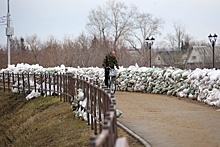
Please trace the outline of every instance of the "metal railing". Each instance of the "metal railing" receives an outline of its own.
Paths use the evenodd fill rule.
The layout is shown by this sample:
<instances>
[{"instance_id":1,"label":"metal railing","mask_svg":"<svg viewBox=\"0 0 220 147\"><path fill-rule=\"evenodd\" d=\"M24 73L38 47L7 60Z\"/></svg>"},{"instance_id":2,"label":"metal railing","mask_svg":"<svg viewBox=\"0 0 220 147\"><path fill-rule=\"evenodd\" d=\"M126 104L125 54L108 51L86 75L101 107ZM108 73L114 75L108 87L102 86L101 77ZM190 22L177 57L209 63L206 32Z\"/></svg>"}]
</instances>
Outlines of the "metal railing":
<instances>
[{"instance_id":1,"label":"metal railing","mask_svg":"<svg viewBox=\"0 0 220 147\"><path fill-rule=\"evenodd\" d=\"M84 96L87 100L85 111L87 112L87 121L88 125L90 125L92 130L94 130L94 134L95 135L91 136L89 146L92 147L105 147L122 146L119 142L123 142L124 146L128 146L125 139L118 139L117 125L116 108L116 101L113 94L110 94L110 90L104 86L98 85L93 80L80 76L76 76L69 73L65 74L53 73L54 74L46 73L33 74L25 73L21 73L17 74L11 73L6 73L2 72L4 73L0 73L0 79L1 87L3 87L4 91L12 89L16 89L18 93L23 93L28 94L32 91L38 92L42 95L47 96L51 95L60 97L60 101L68 102L71 104L76 99L77 95L77 91L80 87L83 90Z\"/></svg>"}]
</instances>

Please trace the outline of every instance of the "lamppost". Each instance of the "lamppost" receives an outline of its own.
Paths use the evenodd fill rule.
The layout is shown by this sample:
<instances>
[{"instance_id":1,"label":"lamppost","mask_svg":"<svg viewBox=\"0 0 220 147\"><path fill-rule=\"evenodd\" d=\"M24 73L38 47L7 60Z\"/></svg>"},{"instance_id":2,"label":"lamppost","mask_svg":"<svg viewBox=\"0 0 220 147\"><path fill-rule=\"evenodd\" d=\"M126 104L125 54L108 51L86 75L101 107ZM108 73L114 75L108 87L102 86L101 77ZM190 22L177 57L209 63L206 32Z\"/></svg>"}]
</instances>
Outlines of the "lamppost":
<instances>
[{"instance_id":1,"label":"lamppost","mask_svg":"<svg viewBox=\"0 0 220 147\"><path fill-rule=\"evenodd\" d=\"M10 40L12 35L14 35L14 28L10 27L10 13L9 4L9 0L7 0L8 4L7 7L8 5L7 14L7 25L6 30L7 42L8 56L8 65L10 65L10 59L11 61L10 56Z\"/></svg>"},{"instance_id":2,"label":"lamppost","mask_svg":"<svg viewBox=\"0 0 220 147\"><path fill-rule=\"evenodd\" d=\"M148 47L150 51L150 68L151 66L151 48L155 40L153 37L150 39L148 37L144 40L146 40L147 49Z\"/></svg>"},{"instance_id":3,"label":"lamppost","mask_svg":"<svg viewBox=\"0 0 220 147\"><path fill-rule=\"evenodd\" d=\"M214 57L215 59L214 55L215 57L214 49L216 41L218 36L216 34L212 35L210 34L208 37L212 46L213 50L213 68L215 68L215 62Z\"/></svg>"}]
</instances>

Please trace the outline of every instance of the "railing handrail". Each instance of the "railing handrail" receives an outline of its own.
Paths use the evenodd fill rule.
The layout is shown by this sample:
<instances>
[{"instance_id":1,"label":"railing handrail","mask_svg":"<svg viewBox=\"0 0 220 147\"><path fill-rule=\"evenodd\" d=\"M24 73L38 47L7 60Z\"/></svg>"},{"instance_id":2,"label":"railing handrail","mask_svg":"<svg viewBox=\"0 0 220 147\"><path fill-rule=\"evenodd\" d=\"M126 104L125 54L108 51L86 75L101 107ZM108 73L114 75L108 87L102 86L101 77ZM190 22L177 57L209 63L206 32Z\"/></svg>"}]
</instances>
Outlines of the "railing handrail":
<instances>
[{"instance_id":1,"label":"railing handrail","mask_svg":"<svg viewBox=\"0 0 220 147\"><path fill-rule=\"evenodd\" d=\"M103 86L97 85L94 81L84 77L80 76L76 76L70 73L65 74L53 73L54 74L48 73L41 73L37 74L35 73L31 74L27 73L17 73L17 74L6 72L8 73L0 73L0 80L3 84L4 92L7 86L8 91L12 85L10 83L14 84L17 79L17 87L13 87L18 89L18 93L22 92L26 93L31 91L30 78L33 78L35 93L37 90L37 84L41 85L40 86L40 92L45 94L47 97L47 92L49 92L49 95L55 94L57 93L60 97L60 101L72 103L72 102L77 96L77 89L82 88L85 95L87 99L87 105L86 110L88 113L87 117L88 125L91 125L91 129L94 130L94 135L100 134L97 137L93 136L90 139L90 147L96 147L103 146L110 147L115 145L117 137L118 137L117 130L116 104L116 101L113 94L110 94L110 90ZM25 78L29 78L26 84L25 82ZM22 82L22 89L19 87ZM99 125L99 132L97 129ZM52 83L54 84L52 89ZM98 111L98 116L96 115ZM49 86L48 88L47 83Z\"/></svg>"}]
</instances>

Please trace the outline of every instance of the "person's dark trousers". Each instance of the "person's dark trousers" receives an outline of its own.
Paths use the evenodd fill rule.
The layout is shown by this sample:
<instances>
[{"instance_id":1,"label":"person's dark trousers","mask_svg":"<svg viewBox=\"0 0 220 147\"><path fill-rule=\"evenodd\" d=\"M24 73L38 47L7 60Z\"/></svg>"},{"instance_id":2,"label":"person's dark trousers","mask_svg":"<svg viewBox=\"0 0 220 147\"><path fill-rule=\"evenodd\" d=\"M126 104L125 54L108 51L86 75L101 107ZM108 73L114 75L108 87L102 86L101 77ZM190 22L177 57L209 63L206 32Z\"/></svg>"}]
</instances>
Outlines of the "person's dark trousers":
<instances>
[{"instance_id":1,"label":"person's dark trousers","mask_svg":"<svg viewBox=\"0 0 220 147\"><path fill-rule=\"evenodd\" d=\"M105 69L105 85L109 88L108 82L110 79L109 74L109 70L107 69Z\"/></svg>"}]
</instances>

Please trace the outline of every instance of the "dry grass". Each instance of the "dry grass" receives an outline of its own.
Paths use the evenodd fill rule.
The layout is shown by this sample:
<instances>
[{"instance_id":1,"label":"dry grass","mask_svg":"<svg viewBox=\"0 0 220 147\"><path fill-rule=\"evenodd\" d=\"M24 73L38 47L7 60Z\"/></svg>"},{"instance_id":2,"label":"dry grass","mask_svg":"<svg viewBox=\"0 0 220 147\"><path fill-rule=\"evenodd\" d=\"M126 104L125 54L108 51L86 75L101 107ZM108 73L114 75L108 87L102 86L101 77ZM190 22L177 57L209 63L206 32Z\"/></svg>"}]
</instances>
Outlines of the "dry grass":
<instances>
[{"instance_id":1,"label":"dry grass","mask_svg":"<svg viewBox=\"0 0 220 147\"><path fill-rule=\"evenodd\" d=\"M7 92L0 91L0 146L9 146L13 147L26 146L60 146L64 147L71 146L76 146L81 147L88 146L90 136L94 133L90 128L86 123L86 122L79 119L75 119L70 107L69 103L60 102L59 98L49 97L45 98L41 97L27 101L24 97L26 97L22 94L15 94ZM118 128L119 136L127 136L128 140L131 147L143 146L136 140L120 129Z\"/></svg>"}]
</instances>

